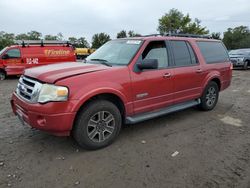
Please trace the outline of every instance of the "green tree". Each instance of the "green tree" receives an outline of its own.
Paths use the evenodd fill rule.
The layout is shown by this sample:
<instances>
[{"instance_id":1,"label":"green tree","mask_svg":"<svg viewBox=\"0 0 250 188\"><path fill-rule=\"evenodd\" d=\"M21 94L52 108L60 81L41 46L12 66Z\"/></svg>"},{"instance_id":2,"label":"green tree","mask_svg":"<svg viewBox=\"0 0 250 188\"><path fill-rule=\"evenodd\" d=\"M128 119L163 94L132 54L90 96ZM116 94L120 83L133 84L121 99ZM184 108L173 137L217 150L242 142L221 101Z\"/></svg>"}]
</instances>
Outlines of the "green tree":
<instances>
[{"instance_id":1,"label":"green tree","mask_svg":"<svg viewBox=\"0 0 250 188\"><path fill-rule=\"evenodd\" d=\"M219 32L213 32L211 35L212 38L215 39L220 40L221 38L220 39L221 33Z\"/></svg>"},{"instance_id":2,"label":"green tree","mask_svg":"<svg viewBox=\"0 0 250 188\"><path fill-rule=\"evenodd\" d=\"M84 38L86 37L81 37L77 39L77 43L79 48L89 48L89 45L86 39Z\"/></svg>"},{"instance_id":3,"label":"green tree","mask_svg":"<svg viewBox=\"0 0 250 188\"><path fill-rule=\"evenodd\" d=\"M68 40L72 45L76 45L77 43L77 38L75 37L69 37Z\"/></svg>"},{"instance_id":4,"label":"green tree","mask_svg":"<svg viewBox=\"0 0 250 188\"><path fill-rule=\"evenodd\" d=\"M29 40L41 40L42 34L39 32L35 31L31 31L27 33L29 37Z\"/></svg>"},{"instance_id":5,"label":"green tree","mask_svg":"<svg viewBox=\"0 0 250 188\"><path fill-rule=\"evenodd\" d=\"M97 33L99 34L94 34L92 38L92 48L96 48L96 49L103 45L104 44L108 41L110 40L110 36L108 34L104 33Z\"/></svg>"},{"instance_id":6,"label":"green tree","mask_svg":"<svg viewBox=\"0 0 250 188\"><path fill-rule=\"evenodd\" d=\"M57 40L59 38L57 36L51 35L49 34L44 36L44 40Z\"/></svg>"},{"instance_id":7,"label":"green tree","mask_svg":"<svg viewBox=\"0 0 250 188\"><path fill-rule=\"evenodd\" d=\"M62 41L63 39L63 35L60 31L57 35L57 40L58 40Z\"/></svg>"},{"instance_id":8,"label":"green tree","mask_svg":"<svg viewBox=\"0 0 250 188\"><path fill-rule=\"evenodd\" d=\"M69 37L68 40L74 47L81 48L89 48L89 45L86 39L84 38L86 37L81 37L77 39L76 37Z\"/></svg>"},{"instance_id":9,"label":"green tree","mask_svg":"<svg viewBox=\"0 0 250 188\"><path fill-rule=\"evenodd\" d=\"M15 38L17 40L29 40L29 36L27 34L23 33L22 34L18 34Z\"/></svg>"},{"instance_id":10,"label":"green tree","mask_svg":"<svg viewBox=\"0 0 250 188\"><path fill-rule=\"evenodd\" d=\"M176 9L170 9L170 11L164 15L159 19L159 25L157 29L160 33L160 34L175 33L182 33L197 34L202 35L207 34L210 32L205 28L207 27L203 27L199 24L202 22L198 19L196 17L194 21L192 21L192 20L189 15L190 14L184 15L183 13Z\"/></svg>"},{"instance_id":11,"label":"green tree","mask_svg":"<svg viewBox=\"0 0 250 188\"><path fill-rule=\"evenodd\" d=\"M7 33L3 31L1 31L0 34L0 50L4 48L13 44L14 44L15 35L12 33Z\"/></svg>"},{"instance_id":12,"label":"green tree","mask_svg":"<svg viewBox=\"0 0 250 188\"><path fill-rule=\"evenodd\" d=\"M131 37L140 37L142 35L137 33L136 34L133 30L129 30L131 31L128 31L128 36Z\"/></svg>"},{"instance_id":13,"label":"green tree","mask_svg":"<svg viewBox=\"0 0 250 188\"><path fill-rule=\"evenodd\" d=\"M127 36L127 34L125 30L123 30L117 33L117 38L126 38Z\"/></svg>"},{"instance_id":14,"label":"green tree","mask_svg":"<svg viewBox=\"0 0 250 188\"><path fill-rule=\"evenodd\" d=\"M237 26L239 27L232 28L228 28L226 32L224 32L224 36L223 41L227 48L230 49L246 48L250 48L250 32L248 27L246 26Z\"/></svg>"}]
</instances>

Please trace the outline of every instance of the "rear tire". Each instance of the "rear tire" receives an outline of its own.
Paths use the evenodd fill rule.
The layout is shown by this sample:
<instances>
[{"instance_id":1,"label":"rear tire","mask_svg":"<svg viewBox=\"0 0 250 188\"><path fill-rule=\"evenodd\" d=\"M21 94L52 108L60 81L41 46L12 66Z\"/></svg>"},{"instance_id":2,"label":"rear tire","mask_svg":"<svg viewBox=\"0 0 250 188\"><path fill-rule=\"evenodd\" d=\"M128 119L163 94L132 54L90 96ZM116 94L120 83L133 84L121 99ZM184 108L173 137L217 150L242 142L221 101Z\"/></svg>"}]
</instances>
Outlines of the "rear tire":
<instances>
[{"instance_id":1,"label":"rear tire","mask_svg":"<svg viewBox=\"0 0 250 188\"><path fill-rule=\"evenodd\" d=\"M245 61L243 68L245 70L249 69L248 68L249 61Z\"/></svg>"},{"instance_id":2,"label":"rear tire","mask_svg":"<svg viewBox=\"0 0 250 188\"><path fill-rule=\"evenodd\" d=\"M0 71L0 80L5 80L6 79L6 75L5 71L1 70Z\"/></svg>"},{"instance_id":3,"label":"rear tire","mask_svg":"<svg viewBox=\"0 0 250 188\"><path fill-rule=\"evenodd\" d=\"M219 94L219 88L216 82L212 81L206 86L206 87L203 93L201 99L200 97L201 101L201 102L199 106L201 110L208 111L213 109L216 105L218 100Z\"/></svg>"},{"instance_id":4,"label":"rear tire","mask_svg":"<svg viewBox=\"0 0 250 188\"><path fill-rule=\"evenodd\" d=\"M77 143L82 147L89 150L94 150L102 148L107 146L111 144L115 140L119 133L121 128L122 121L121 114L118 108L112 103L108 101L104 100L96 100L91 102L84 107L79 113L76 120L73 131L73 136Z\"/></svg>"}]
</instances>

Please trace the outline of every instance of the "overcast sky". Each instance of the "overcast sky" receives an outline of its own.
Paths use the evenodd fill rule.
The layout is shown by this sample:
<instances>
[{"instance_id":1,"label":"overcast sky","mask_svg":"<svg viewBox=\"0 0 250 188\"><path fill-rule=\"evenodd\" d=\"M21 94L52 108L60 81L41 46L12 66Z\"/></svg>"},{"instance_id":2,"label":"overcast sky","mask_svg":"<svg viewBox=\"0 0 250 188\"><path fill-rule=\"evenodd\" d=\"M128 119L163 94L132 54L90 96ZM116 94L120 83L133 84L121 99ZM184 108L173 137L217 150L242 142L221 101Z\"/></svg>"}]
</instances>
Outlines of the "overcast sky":
<instances>
[{"instance_id":1,"label":"overcast sky","mask_svg":"<svg viewBox=\"0 0 250 188\"><path fill-rule=\"evenodd\" d=\"M250 26L250 0L173 0L85 0L0 0L0 31L12 32L16 34L25 33L34 30L41 32L43 35L48 34L56 34L61 31L66 39L70 36L80 37L84 36L90 41L93 34L101 32L107 32L112 38L116 37L116 33L123 29L130 30L143 34L148 34L157 33L156 29L158 25L158 19L172 8L176 8L185 14L189 13L192 18L200 18L202 25L207 27L212 32L224 32L227 28L242 25Z\"/></svg>"}]
</instances>

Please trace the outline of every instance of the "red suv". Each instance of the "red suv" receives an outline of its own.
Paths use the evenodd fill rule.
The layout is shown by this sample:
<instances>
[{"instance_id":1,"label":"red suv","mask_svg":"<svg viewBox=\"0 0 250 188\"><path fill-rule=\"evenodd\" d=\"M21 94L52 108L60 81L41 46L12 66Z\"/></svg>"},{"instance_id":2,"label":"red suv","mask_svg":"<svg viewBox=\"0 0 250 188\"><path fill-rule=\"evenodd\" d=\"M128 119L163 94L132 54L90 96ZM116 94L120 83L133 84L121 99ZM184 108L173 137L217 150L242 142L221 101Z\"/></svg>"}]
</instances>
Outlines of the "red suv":
<instances>
[{"instance_id":1,"label":"red suv","mask_svg":"<svg viewBox=\"0 0 250 188\"><path fill-rule=\"evenodd\" d=\"M219 93L230 85L232 74L232 68L226 48L221 41L217 40L201 38L194 36L181 36L150 36L112 40L104 45L86 59L86 63L66 63L50 65L25 70L24 74L20 79L16 90L13 94L11 102L14 113L18 116L22 123L30 126L56 135L67 136L72 134L79 145L88 149L96 149L104 147L112 143L118 135L122 124L132 124L197 105L203 110L212 110L218 101Z\"/></svg>"}]
</instances>

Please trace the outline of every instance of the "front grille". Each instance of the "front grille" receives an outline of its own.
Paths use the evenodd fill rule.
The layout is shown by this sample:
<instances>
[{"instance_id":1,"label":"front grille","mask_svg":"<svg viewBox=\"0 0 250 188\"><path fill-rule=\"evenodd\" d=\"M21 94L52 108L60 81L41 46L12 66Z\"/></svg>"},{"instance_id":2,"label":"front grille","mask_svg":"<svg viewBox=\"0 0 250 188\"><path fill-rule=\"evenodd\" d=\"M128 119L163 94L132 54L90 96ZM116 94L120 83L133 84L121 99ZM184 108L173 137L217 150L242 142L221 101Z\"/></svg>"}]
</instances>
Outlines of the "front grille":
<instances>
[{"instance_id":1,"label":"front grille","mask_svg":"<svg viewBox=\"0 0 250 188\"><path fill-rule=\"evenodd\" d=\"M25 76L21 76L18 83L16 91L17 95L21 97L23 99L31 103L33 103L37 102L38 96L41 89L42 85L41 83L33 79L29 78Z\"/></svg>"}]
</instances>

